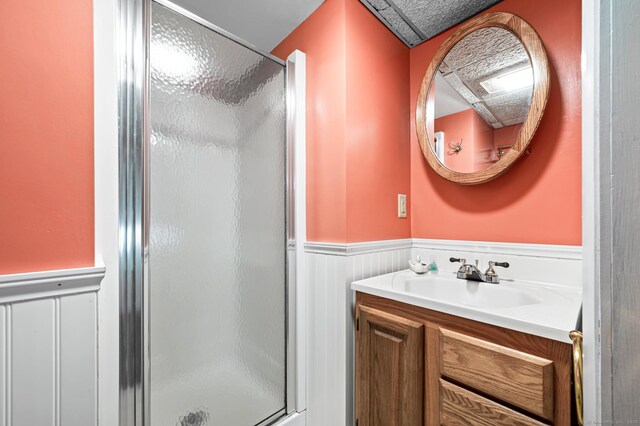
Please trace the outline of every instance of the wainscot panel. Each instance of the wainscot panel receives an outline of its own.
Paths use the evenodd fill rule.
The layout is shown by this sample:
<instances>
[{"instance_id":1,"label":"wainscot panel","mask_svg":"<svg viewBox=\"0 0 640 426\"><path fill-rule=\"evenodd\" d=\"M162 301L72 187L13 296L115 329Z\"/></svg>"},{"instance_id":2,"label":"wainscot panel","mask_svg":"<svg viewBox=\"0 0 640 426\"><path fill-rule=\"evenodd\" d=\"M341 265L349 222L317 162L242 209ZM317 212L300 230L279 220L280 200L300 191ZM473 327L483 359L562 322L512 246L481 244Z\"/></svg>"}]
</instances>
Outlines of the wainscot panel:
<instances>
[{"instance_id":1,"label":"wainscot panel","mask_svg":"<svg viewBox=\"0 0 640 426\"><path fill-rule=\"evenodd\" d=\"M97 293L105 271L104 267L85 268L6 275L0 275L0 414L0 426L84 426L97 425Z\"/></svg>"}]
</instances>

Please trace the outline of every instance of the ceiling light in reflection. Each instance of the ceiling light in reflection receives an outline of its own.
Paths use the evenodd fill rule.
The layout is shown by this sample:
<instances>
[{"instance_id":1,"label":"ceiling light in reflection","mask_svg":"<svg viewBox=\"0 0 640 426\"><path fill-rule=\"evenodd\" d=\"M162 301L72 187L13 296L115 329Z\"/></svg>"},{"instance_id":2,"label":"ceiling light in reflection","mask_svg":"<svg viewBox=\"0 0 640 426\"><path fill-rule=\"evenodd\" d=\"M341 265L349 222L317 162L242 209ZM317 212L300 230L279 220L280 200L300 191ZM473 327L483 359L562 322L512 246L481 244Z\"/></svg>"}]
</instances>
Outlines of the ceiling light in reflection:
<instances>
[{"instance_id":1,"label":"ceiling light in reflection","mask_svg":"<svg viewBox=\"0 0 640 426\"><path fill-rule=\"evenodd\" d=\"M501 92L513 91L533 85L533 74L531 66L528 66L523 68L505 73L491 78L481 82L482 87L490 94Z\"/></svg>"},{"instance_id":2,"label":"ceiling light in reflection","mask_svg":"<svg viewBox=\"0 0 640 426\"><path fill-rule=\"evenodd\" d=\"M178 79L190 79L196 76L198 72L198 63L191 53L175 45L162 40L152 42L150 53L150 57L151 67L153 71L161 73L171 78Z\"/></svg>"}]
</instances>

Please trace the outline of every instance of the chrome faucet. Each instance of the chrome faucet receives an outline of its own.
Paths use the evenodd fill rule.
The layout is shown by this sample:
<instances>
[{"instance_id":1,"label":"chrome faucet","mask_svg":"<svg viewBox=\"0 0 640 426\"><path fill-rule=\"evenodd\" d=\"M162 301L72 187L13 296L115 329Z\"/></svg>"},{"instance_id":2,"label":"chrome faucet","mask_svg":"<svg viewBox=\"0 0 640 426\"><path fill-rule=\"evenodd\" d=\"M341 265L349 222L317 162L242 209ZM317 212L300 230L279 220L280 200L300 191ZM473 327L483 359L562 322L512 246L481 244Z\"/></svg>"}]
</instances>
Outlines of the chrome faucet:
<instances>
[{"instance_id":1,"label":"chrome faucet","mask_svg":"<svg viewBox=\"0 0 640 426\"><path fill-rule=\"evenodd\" d=\"M470 280L484 282L495 284L499 284L499 275L494 271L494 266L509 268L509 262L498 262L490 261L487 270L483 273L479 270L478 265L479 261L475 260L476 265L467 264L466 259L450 257L450 262L454 263L459 262L461 265L456 274L457 278L460 279Z\"/></svg>"}]
</instances>

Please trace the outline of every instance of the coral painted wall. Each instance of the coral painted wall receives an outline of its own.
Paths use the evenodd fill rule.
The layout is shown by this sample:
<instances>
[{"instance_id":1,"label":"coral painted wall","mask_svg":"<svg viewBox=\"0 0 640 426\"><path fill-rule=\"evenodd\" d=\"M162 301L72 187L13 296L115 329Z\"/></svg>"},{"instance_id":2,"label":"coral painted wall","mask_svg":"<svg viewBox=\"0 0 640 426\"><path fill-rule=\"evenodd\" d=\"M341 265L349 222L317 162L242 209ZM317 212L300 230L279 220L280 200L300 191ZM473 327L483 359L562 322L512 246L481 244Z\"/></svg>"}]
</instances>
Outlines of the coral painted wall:
<instances>
[{"instance_id":1,"label":"coral painted wall","mask_svg":"<svg viewBox=\"0 0 640 426\"><path fill-rule=\"evenodd\" d=\"M581 0L570 0L559 2L552 0L527 1L506 0L493 7L488 11L507 11L518 15L530 23L540 35L547 51L551 70L551 86L549 99L544 116L531 145L531 155L522 159L504 175L491 182L475 186L461 186L448 182L432 171L420 151L415 130L415 102L424 73L437 49L451 33L451 29L410 50L411 154L411 189L412 237L423 238L575 245L581 245L581 64Z\"/></svg>"},{"instance_id":2,"label":"coral painted wall","mask_svg":"<svg viewBox=\"0 0 640 426\"><path fill-rule=\"evenodd\" d=\"M0 180L0 274L89 266L94 264L93 161L93 31L92 1L53 0L45 2L0 1Z\"/></svg>"},{"instance_id":3,"label":"coral painted wall","mask_svg":"<svg viewBox=\"0 0 640 426\"><path fill-rule=\"evenodd\" d=\"M284 59L295 49L306 52L307 60L307 231L309 241L352 242L399 238L408 238L410 234L410 220L397 218L397 193L408 194L410 189L409 116L409 50L361 4L356 0L327 0L274 50L274 54Z\"/></svg>"},{"instance_id":4,"label":"coral painted wall","mask_svg":"<svg viewBox=\"0 0 640 426\"><path fill-rule=\"evenodd\" d=\"M474 168L473 148L474 144L474 136L473 115L476 113L471 109L470 109L440 117L434 120L434 132L444 132L445 138L445 148L444 161L446 166L451 169L462 172L472 172ZM450 144L456 143L460 143L461 139L463 150L456 154L450 154Z\"/></svg>"},{"instance_id":5,"label":"coral painted wall","mask_svg":"<svg viewBox=\"0 0 640 426\"><path fill-rule=\"evenodd\" d=\"M473 162L473 170L475 171L482 170L491 165L491 161L494 147L494 129L475 112L472 116L474 133Z\"/></svg>"},{"instance_id":6,"label":"coral painted wall","mask_svg":"<svg viewBox=\"0 0 640 426\"><path fill-rule=\"evenodd\" d=\"M489 159L494 147L494 129L485 122L472 108L466 110L440 117L434 120L435 132L444 132L446 145L444 160L446 167L457 171L468 173L484 169L490 165ZM451 149L449 144L459 144L462 140L462 150L456 154L450 154Z\"/></svg>"},{"instance_id":7,"label":"coral painted wall","mask_svg":"<svg viewBox=\"0 0 640 426\"><path fill-rule=\"evenodd\" d=\"M306 52L307 76L307 109L306 113L307 137L307 235L309 241L330 241L345 242L347 237L346 224L346 158L345 141L346 133L345 10L343 0L327 0L271 53L283 59L296 49Z\"/></svg>"},{"instance_id":8,"label":"coral painted wall","mask_svg":"<svg viewBox=\"0 0 640 426\"><path fill-rule=\"evenodd\" d=\"M520 130L522 126L521 124L515 124L517 125L508 126L497 129L494 130L494 147L497 153L497 148L500 146L507 146L512 145L514 139Z\"/></svg>"},{"instance_id":9,"label":"coral painted wall","mask_svg":"<svg viewBox=\"0 0 640 426\"><path fill-rule=\"evenodd\" d=\"M410 198L410 130L407 118L410 113L408 77L409 73L409 49L384 26L359 1L346 0L347 112L346 142L347 154L347 242L405 238L410 238L410 219L397 218L397 197L399 193L407 194L407 203Z\"/></svg>"}]
</instances>

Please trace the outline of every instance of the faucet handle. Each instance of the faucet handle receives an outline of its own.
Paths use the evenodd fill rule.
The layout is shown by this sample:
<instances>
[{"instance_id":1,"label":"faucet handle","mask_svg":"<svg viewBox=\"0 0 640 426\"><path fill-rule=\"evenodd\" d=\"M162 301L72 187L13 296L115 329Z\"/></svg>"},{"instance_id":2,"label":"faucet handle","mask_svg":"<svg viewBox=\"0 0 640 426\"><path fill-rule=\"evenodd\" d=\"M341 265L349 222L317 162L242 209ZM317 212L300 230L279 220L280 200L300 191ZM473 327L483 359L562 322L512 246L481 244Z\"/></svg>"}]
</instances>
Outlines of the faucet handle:
<instances>
[{"instance_id":1,"label":"faucet handle","mask_svg":"<svg viewBox=\"0 0 640 426\"><path fill-rule=\"evenodd\" d=\"M460 266L458 270L458 277L461 278L461 274L465 274L466 266L466 259L460 258L454 258L452 257L449 259L451 263L455 263L458 262L460 263Z\"/></svg>"},{"instance_id":2,"label":"faucet handle","mask_svg":"<svg viewBox=\"0 0 640 426\"><path fill-rule=\"evenodd\" d=\"M499 262L489 261L489 265L485 273L486 277L496 277L497 280L497 274L494 269L493 267L496 266L507 268L509 267L509 263L507 262Z\"/></svg>"},{"instance_id":3,"label":"faucet handle","mask_svg":"<svg viewBox=\"0 0 640 426\"><path fill-rule=\"evenodd\" d=\"M485 273L486 282L492 283L494 284L498 284L500 280L497 273L495 271L493 267L496 266L507 268L509 267L509 263L507 262L499 262L489 261L489 265Z\"/></svg>"}]
</instances>

